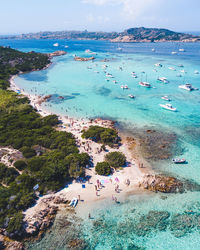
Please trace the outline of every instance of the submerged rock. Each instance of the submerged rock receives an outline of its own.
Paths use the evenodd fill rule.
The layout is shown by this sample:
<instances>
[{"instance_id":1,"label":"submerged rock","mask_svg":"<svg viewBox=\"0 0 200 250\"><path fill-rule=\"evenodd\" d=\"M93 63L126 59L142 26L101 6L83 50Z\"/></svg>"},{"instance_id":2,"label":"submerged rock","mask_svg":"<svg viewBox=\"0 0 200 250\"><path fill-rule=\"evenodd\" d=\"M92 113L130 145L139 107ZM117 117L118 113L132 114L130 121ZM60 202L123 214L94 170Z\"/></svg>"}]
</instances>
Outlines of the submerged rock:
<instances>
[{"instance_id":1,"label":"submerged rock","mask_svg":"<svg viewBox=\"0 0 200 250\"><path fill-rule=\"evenodd\" d=\"M172 216L170 223L170 229L174 236L176 237L180 237L184 236L192 231L192 229L196 227L200 221L200 215L192 214L176 214Z\"/></svg>"},{"instance_id":2,"label":"submerged rock","mask_svg":"<svg viewBox=\"0 0 200 250\"><path fill-rule=\"evenodd\" d=\"M144 236L152 231L162 231L166 230L168 223L168 219L170 215L170 213L166 211L151 211L146 215L142 216L139 221L134 227L134 233L139 236Z\"/></svg>"}]
</instances>

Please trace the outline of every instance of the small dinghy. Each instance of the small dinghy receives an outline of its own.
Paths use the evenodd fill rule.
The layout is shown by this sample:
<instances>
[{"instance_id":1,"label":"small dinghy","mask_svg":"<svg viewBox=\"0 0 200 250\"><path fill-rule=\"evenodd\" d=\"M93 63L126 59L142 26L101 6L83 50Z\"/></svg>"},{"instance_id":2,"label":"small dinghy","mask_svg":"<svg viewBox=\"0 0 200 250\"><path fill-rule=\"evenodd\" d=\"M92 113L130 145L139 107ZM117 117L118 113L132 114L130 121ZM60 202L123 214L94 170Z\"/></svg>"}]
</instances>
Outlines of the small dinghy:
<instances>
[{"instance_id":1,"label":"small dinghy","mask_svg":"<svg viewBox=\"0 0 200 250\"><path fill-rule=\"evenodd\" d=\"M78 199L77 198L73 198L70 203L69 206L73 207L77 207L76 206L78 202Z\"/></svg>"},{"instance_id":2,"label":"small dinghy","mask_svg":"<svg viewBox=\"0 0 200 250\"><path fill-rule=\"evenodd\" d=\"M184 159L180 159L176 158L178 159L172 159L172 162L175 164L181 164L186 163L186 160Z\"/></svg>"}]
</instances>

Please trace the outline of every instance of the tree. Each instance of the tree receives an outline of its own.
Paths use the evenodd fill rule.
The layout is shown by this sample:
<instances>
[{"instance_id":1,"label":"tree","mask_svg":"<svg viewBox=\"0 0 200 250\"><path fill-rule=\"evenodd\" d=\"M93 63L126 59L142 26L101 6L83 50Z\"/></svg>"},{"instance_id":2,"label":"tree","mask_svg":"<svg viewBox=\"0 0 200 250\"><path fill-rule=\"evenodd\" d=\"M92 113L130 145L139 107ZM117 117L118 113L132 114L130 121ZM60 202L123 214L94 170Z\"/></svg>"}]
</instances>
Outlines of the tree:
<instances>
[{"instance_id":1,"label":"tree","mask_svg":"<svg viewBox=\"0 0 200 250\"><path fill-rule=\"evenodd\" d=\"M106 155L105 157L105 161L109 163L110 167L112 167L116 169L124 166L126 162L126 158L124 154L120 152L114 151L116 152L111 152Z\"/></svg>"},{"instance_id":2,"label":"tree","mask_svg":"<svg viewBox=\"0 0 200 250\"><path fill-rule=\"evenodd\" d=\"M15 168L16 168L20 171L24 170L27 166L26 162L22 160L19 160L14 163Z\"/></svg>"},{"instance_id":3,"label":"tree","mask_svg":"<svg viewBox=\"0 0 200 250\"><path fill-rule=\"evenodd\" d=\"M36 154L35 150L29 147L25 146L26 147L21 148L21 150L23 154L24 157L26 158L30 158L36 155Z\"/></svg>"},{"instance_id":4,"label":"tree","mask_svg":"<svg viewBox=\"0 0 200 250\"><path fill-rule=\"evenodd\" d=\"M98 162L95 168L96 173L100 175L104 175L106 176L111 174L111 168L108 162Z\"/></svg>"}]
</instances>

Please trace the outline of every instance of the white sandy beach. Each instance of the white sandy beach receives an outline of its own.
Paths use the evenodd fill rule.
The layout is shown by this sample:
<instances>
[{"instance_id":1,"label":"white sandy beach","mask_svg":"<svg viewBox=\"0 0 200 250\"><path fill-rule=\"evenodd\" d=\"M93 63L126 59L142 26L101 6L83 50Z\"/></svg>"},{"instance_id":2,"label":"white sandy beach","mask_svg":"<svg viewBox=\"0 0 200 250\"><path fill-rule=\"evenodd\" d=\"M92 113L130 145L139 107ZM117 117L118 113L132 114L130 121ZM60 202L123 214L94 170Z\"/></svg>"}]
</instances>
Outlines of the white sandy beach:
<instances>
[{"instance_id":1,"label":"white sandy beach","mask_svg":"<svg viewBox=\"0 0 200 250\"><path fill-rule=\"evenodd\" d=\"M119 149L113 149L107 146L106 147L109 152L115 151L119 151L125 154L128 163L126 167L121 170L115 171L112 176L107 177L101 176L96 175L94 168L86 169L86 175L91 176L89 183L84 183L85 188L82 187L82 183L78 183L74 182L55 194L55 196L63 196L69 200L70 200L74 197L79 198L86 203L99 200L108 198L112 200L112 196L117 197L115 198L120 199L120 195L125 194L132 193L138 190L138 185L142 180L144 174L141 169L136 162L132 157L131 153L128 149L128 145L123 142ZM92 121L88 120L78 120L67 116L61 117L58 118L62 121L62 125L57 126L59 130L64 131L71 132L74 136L79 147L80 152L84 152L88 153L93 160L94 166L99 162L103 161L104 157L107 152L100 150L101 145L90 140L82 139L81 135L81 131L88 128L92 125L97 125L105 127L110 127L112 123L109 121L98 119ZM27 94L22 90L17 87L14 81L15 76L10 79L11 84L10 89L14 91L20 90L20 93L26 96L30 99L32 106L37 109L41 116L45 116L51 114L41 109L41 105L37 103L40 97L32 95ZM45 195L39 199L34 207L28 209L25 213L26 216L30 216L36 212L40 208L36 205L39 204L41 200L48 197L50 195ZM97 184L97 180L101 181L103 187L96 192L95 187ZM115 192L115 188L117 184L119 187L119 192ZM126 185L126 181L128 178L130 181L130 185Z\"/></svg>"}]
</instances>

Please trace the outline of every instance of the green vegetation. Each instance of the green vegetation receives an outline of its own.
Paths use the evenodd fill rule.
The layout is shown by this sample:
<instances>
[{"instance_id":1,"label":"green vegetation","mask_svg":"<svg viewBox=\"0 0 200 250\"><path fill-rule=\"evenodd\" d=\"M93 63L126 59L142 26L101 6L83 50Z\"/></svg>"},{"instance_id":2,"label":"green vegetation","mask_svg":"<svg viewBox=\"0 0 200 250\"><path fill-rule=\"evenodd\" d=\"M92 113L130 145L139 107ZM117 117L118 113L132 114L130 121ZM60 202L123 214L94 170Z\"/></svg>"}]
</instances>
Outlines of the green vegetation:
<instances>
[{"instance_id":1,"label":"green vegetation","mask_svg":"<svg viewBox=\"0 0 200 250\"><path fill-rule=\"evenodd\" d=\"M106 155L105 157L105 161L109 163L107 164L111 165L109 166L115 169L122 167L126 164L126 158L124 154L120 152L114 151L116 152L111 152Z\"/></svg>"},{"instance_id":2,"label":"green vegetation","mask_svg":"<svg viewBox=\"0 0 200 250\"><path fill-rule=\"evenodd\" d=\"M106 128L98 126L90 126L90 127L87 131L83 131L82 137L88 139L90 139L96 142L105 144L106 145L113 146L113 144L117 144L119 142L119 138L117 133L116 130L115 130L111 128Z\"/></svg>"},{"instance_id":3,"label":"green vegetation","mask_svg":"<svg viewBox=\"0 0 200 250\"><path fill-rule=\"evenodd\" d=\"M22 160L19 160L14 163L14 167L18 169L20 171L24 170L27 166L26 162Z\"/></svg>"},{"instance_id":4,"label":"green vegetation","mask_svg":"<svg viewBox=\"0 0 200 250\"><path fill-rule=\"evenodd\" d=\"M96 173L99 175L103 175L107 176L111 174L111 168L108 162L98 162L95 168Z\"/></svg>"},{"instance_id":5,"label":"green vegetation","mask_svg":"<svg viewBox=\"0 0 200 250\"><path fill-rule=\"evenodd\" d=\"M67 181L78 176L84 175L84 168L89 162L89 156L86 154L80 154L72 133L60 132L52 128L59 123L57 116L52 115L42 118L29 104L29 100L25 97L18 95L11 91L7 90L9 83L9 78L20 71L26 72L32 70L41 69L46 66L49 62L48 56L33 52L29 53L24 53L8 48L4 48L0 47L0 146L11 146L20 151L23 155L24 159L14 162L14 167L8 167L0 163L0 228L5 228L9 234L16 235L16 232L21 231L23 215L22 211L34 204L36 197L33 187L37 184L39 185L38 191L42 194L52 191L56 191L63 187ZM37 155L38 149L42 148L42 153Z\"/></svg>"}]
</instances>

